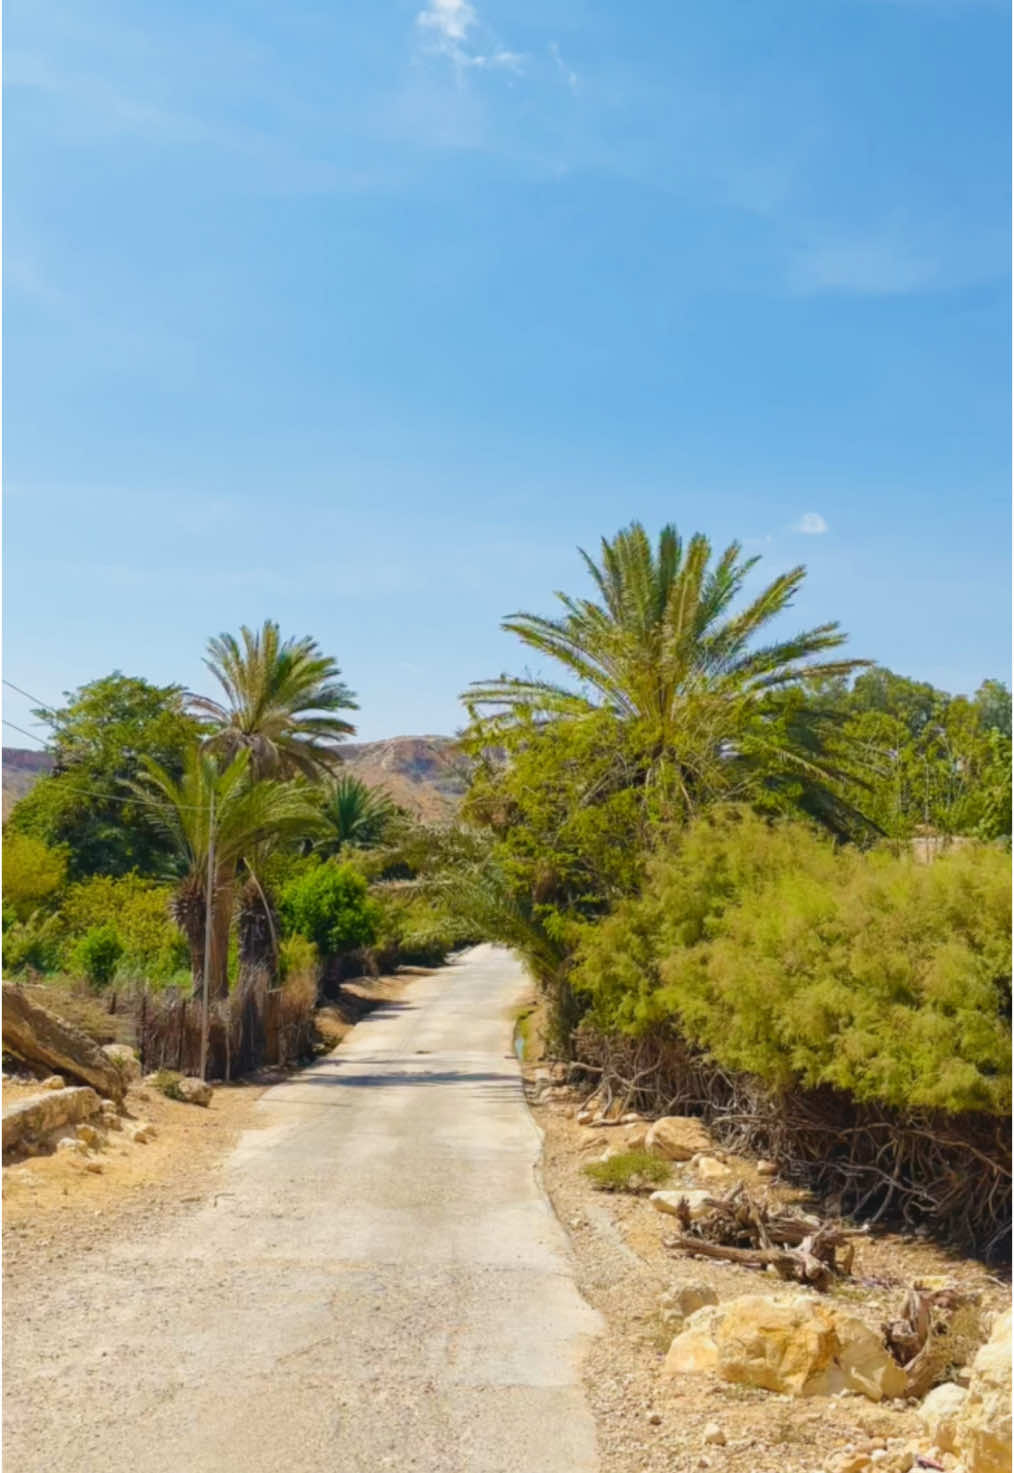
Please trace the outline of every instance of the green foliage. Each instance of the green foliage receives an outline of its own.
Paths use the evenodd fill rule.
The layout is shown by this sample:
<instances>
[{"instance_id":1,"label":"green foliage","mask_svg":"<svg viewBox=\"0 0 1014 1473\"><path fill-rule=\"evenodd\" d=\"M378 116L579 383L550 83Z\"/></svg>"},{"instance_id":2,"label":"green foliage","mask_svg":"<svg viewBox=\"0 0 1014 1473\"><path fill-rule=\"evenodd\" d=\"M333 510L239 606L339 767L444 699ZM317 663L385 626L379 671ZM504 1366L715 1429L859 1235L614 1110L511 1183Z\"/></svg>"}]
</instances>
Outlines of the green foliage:
<instances>
[{"instance_id":1,"label":"green foliage","mask_svg":"<svg viewBox=\"0 0 1014 1473\"><path fill-rule=\"evenodd\" d=\"M108 923L89 928L74 945L71 951L71 970L97 987L107 986L112 980L124 949L124 945L116 929Z\"/></svg>"},{"instance_id":2,"label":"green foliage","mask_svg":"<svg viewBox=\"0 0 1014 1473\"><path fill-rule=\"evenodd\" d=\"M115 672L70 694L65 708L35 713L51 722L54 732L49 742L56 761L52 775L41 778L10 814L10 832L32 834L52 846L66 845L71 880L95 874L161 873L171 851L144 801L132 800L126 785L136 778L145 757L178 774L187 748L196 740L197 725L184 713L180 686L159 687Z\"/></svg>"},{"instance_id":3,"label":"green foliage","mask_svg":"<svg viewBox=\"0 0 1014 1473\"><path fill-rule=\"evenodd\" d=\"M42 840L30 834L16 831L6 835L3 846L3 901L6 908L16 919L24 921L36 910L53 902L64 885L67 869L67 854L64 848L52 848Z\"/></svg>"},{"instance_id":4,"label":"green foliage","mask_svg":"<svg viewBox=\"0 0 1014 1473\"><path fill-rule=\"evenodd\" d=\"M658 1188L670 1178L670 1169L667 1163L645 1151L634 1150L618 1153L605 1160L586 1164L582 1169L598 1190L631 1192L635 1193Z\"/></svg>"},{"instance_id":5,"label":"green foliage","mask_svg":"<svg viewBox=\"0 0 1014 1473\"><path fill-rule=\"evenodd\" d=\"M366 879L351 865L328 861L308 865L303 872L288 882L279 895L279 911L287 932L298 933L314 943L322 957L337 955L369 944L375 939L380 918L379 906L369 897Z\"/></svg>"},{"instance_id":6,"label":"green foliage","mask_svg":"<svg viewBox=\"0 0 1014 1473\"><path fill-rule=\"evenodd\" d=\"M153 982L166 982L187 964L187 941L171 917L172 890L169 886L132 874L121 877L97 876L69 888L60 913L70 935L75 937L107 924L113 927L123 946L120 971Z\"/></svg>"},{"instance_id":7,"label":"green foliage","mask_svg":"<svg viewBox=\"0 0 1014 1473\"><path fill-rule=\"evenodd\" d=\"M166 1097L178 1101L184 1101L184 1096L180 1087L183 1076L178 1072L166 1069L159 1069L151 1083Z\"/></svg>"},{"instance_id":8,"label":"green foliage","mask_svg":"<svg viewBox=\"0 0 1014 1473\"><path fill-rule=\"evenodd\" d=\"M26 972L51 973L59 969L64 939L63 927L59 915L47 915L37 912L23 922L17 922L7 927L4 934L3 963L5 975L16 975Z\"/></svg>"},{"instance_id":9,"label":"green foliage","mask_svg":"<svg viewBox=\"0 0 1014 1473\"><path fill-rule=\"evenodd\" d=\"M352 774L341 774L326 788L321 809L321 834L315 845L316 852L326 856L339 856L346 847L372 849L385 842L399 816L399 810L386 792L370 787Z\"/></svg>"},{"instance_id":10,"label":"green foliage","mask_svg":"<svg viewBox=\"0 0 1014 1473\"><path fill-rule=\"evenodd\" d=\"M566 683L505 676L470 687L465 703L493 712L486 726L486 739L535 720L545 724L608 712L628 734L645 779L657 784L670 817L686 818L711 802L773 793L802 806L837 831L857 820L839 791L845 771L841 758L828 760L828 716L800 696L807 687L845 675L867 662L825 658L846 640L836 623L826 623L771 644L758 643L767 625L787 610L805 582L801 565L779 576L746 605L734 608L758 559L742 559L740 544L733 543L713 562L709 540L697 533L685 546L673 525L663 527L655 549L637 522L611 539L602 539L600 563L581 553L599 601L557 595L564 612L558 619L518 612L501 626L562 668Z\"/></svg>"},{"instance_id":11,"label":"green foliage","mask_svg":"<svg viewBox=\"0 0 1014 1473\"><path fill-rule=\"evenodd\" d=\"M590 993L592 1018L599 1028L633 1033L670 1025L726 1068L756 1075L776 1088L832 1086L857 1098L903 1109L985 1110L1001 1114L1010 1108L1010 900L1008 859L998 849L972 844L921 865L911 855L836 849L826 838L801 823L766 823L751 812L738 812L701 819L657 858L644 894L620 907L605 923L586 931L574 983Z\"/></svg>"},{"instance_id":12,"label":"green foliage","mask_svg":"<svg viewBox=\"0 0 1014 1473\"><path fill-rule=\"evenodd\" d=\"M279 946L279 972L282 980L300 976L316 978L319 962L319 954L314 942L299 934L293 934L282 939Z\"/></svg>"},{"instance_id":13,"label":"green foliage","mask_svg":"<svg viewBox=\"0 0 1014 1473\"><path fill-rule=\"evenodd\" d=\"M222 703L205 697L191 697L190 708L200 717L208 735L209 747L229 762L242 752L248 753L253 778L299 776L314 779L331 770L341 757L335 744L356 730L335 713L357 709L353 694L339 679L341 671L333 659L322 655L313 638L281 640L278 624L267 619L258 632L242 627L240 640L226 633L210 640L205 665L223 691Z\"/></svg>"}]
</instances>

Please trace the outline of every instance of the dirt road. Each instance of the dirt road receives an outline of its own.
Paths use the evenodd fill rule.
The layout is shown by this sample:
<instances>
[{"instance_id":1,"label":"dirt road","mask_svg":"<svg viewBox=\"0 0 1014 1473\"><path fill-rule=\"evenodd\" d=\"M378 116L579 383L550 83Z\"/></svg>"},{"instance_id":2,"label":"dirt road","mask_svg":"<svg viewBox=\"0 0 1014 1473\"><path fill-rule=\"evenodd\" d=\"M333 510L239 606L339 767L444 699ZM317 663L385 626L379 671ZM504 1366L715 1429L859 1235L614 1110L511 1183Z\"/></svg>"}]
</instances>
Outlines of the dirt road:
<instances>
[{"instance_id":1,"label":"dirt road","mask_svg":"<svg viewBox=\"0 0 1014 1473\"><path fill-rule=\"evenodd\" d=\"M594 1425L579 1381L582 1345L600 1324L576 1290L567 1242L536 1180L539 1139L522 1096L519 1071L510 1051L511 1011L526 989L520 968L504 951L481 946L367 1018L338 1052L265 1094L256 1107L262 1128L245 1133L204 1201L150 1232L139 1228L102 1252L17 1278L5 1292L5 1467L8 1473L164 1473L167 1468L186 1473L372 1473L387 1468L435 1473L580 1473L597 1468Z\"/></svg>"}]
</instances>

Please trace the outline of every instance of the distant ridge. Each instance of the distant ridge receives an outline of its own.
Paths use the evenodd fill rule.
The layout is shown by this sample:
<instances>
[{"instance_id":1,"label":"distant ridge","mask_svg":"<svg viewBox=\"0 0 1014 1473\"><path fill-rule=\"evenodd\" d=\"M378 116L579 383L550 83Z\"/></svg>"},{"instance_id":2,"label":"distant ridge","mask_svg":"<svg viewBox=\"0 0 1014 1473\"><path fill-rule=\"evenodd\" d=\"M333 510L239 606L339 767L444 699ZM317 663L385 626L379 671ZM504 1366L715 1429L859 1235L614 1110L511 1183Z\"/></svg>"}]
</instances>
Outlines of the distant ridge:
<instances>
[{"instance_id":1,"label":"distant ridge","mask_svg":"<svg viewBox=\"0 0 1014 1473\"><path fill-rule=\"evenodd\" d=\"M459 749L453 738L438 735L400 736L373 742L344 744L341 749L345 768L373 787L384 787L395 802L426 822L444 822L453 818L467 789L471 762ZM26 795L39 777L51 770L54 761L48 752L4 746L2 756L3 815L5 819L16 802Z\"/></svg>"}]
</instances>

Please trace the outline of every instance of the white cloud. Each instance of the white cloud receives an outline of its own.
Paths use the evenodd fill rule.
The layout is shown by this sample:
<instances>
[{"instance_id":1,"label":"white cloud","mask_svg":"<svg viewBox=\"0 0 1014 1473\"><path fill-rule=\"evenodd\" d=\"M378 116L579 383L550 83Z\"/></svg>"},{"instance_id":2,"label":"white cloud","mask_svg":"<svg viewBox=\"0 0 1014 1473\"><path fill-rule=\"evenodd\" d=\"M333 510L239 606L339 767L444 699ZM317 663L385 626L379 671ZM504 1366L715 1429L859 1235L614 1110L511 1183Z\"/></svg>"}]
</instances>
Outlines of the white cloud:
<instances>
[{"instance_id":1,"label":"white cloud","mask_svg":"<svg viewBox=\"0 0 1014 1473\"><path fill-rule=\"evenodd\" d=\"M828 291L866 295L895 295L921 291L933 285L939 274L938 262L932 257L889 235L869 235L826 240L797 254L792 268L792 283L803 294Z\"/></svg>"},{"instance_id":2,"label":"white cloud","mask_svg":"<svg viewBox=\"0 0 1014 1473\"><path fill-rule=\"evenodd\" d=\"M793 530L797 532L809 535L818 535L826 533L829 529L828 524L821 514L814 512L807 512L802 517L799 522L795 524Z\"/></svg>"},{"instance_id":3,"label":"white cloud","mask_svg":"<svg viewBox=\"0 0 1014 1473\"><path fill-rule=\"evenodd\" d=\"M525 57L508 49L481 28L475 7L467 0L428 0L428 4L416 15L416 25L425 38L424 49L449 58L456 67L521 72Z\"/></svg>"},{"instance_id":4,"label":"white cloud","mask_svg":"<svg viewBox=\"0 0 1014 1473\"><path fill-rule=\"evenodd\" d=\"M561 57L557 42L551 41L548 49L560 74L566 82L572 92L576 92L579 84L578 74Z\"/></svg>"}]
</instances>

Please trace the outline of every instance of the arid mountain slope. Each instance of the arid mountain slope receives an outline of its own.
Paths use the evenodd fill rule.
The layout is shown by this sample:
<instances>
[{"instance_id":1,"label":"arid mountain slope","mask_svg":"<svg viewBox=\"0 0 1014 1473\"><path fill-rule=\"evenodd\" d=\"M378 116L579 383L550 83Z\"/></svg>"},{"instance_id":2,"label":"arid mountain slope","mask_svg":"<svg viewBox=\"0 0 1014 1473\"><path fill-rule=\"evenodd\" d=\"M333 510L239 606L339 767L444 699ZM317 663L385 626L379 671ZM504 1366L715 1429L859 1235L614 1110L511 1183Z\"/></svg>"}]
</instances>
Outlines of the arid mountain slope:
<instances>
[{"instance_id":1,"label":"arid mountain slope","mask_svg":"<svg viewBox=\"0 0 1014 1473\"><path fill-rule=\"evenodd\" d=\"M397 803L416 816L428 822L439 822L453 818L468 784L469 763L451 738L433 735L397 737L375 742L346 744L342 749L346 768L371 786L383 787ZM3 752L3 814L5 818L15 803L29 791L39 776L50 770L52 759L46 752L4 747Z\"/></svg>"}]
</instances>

